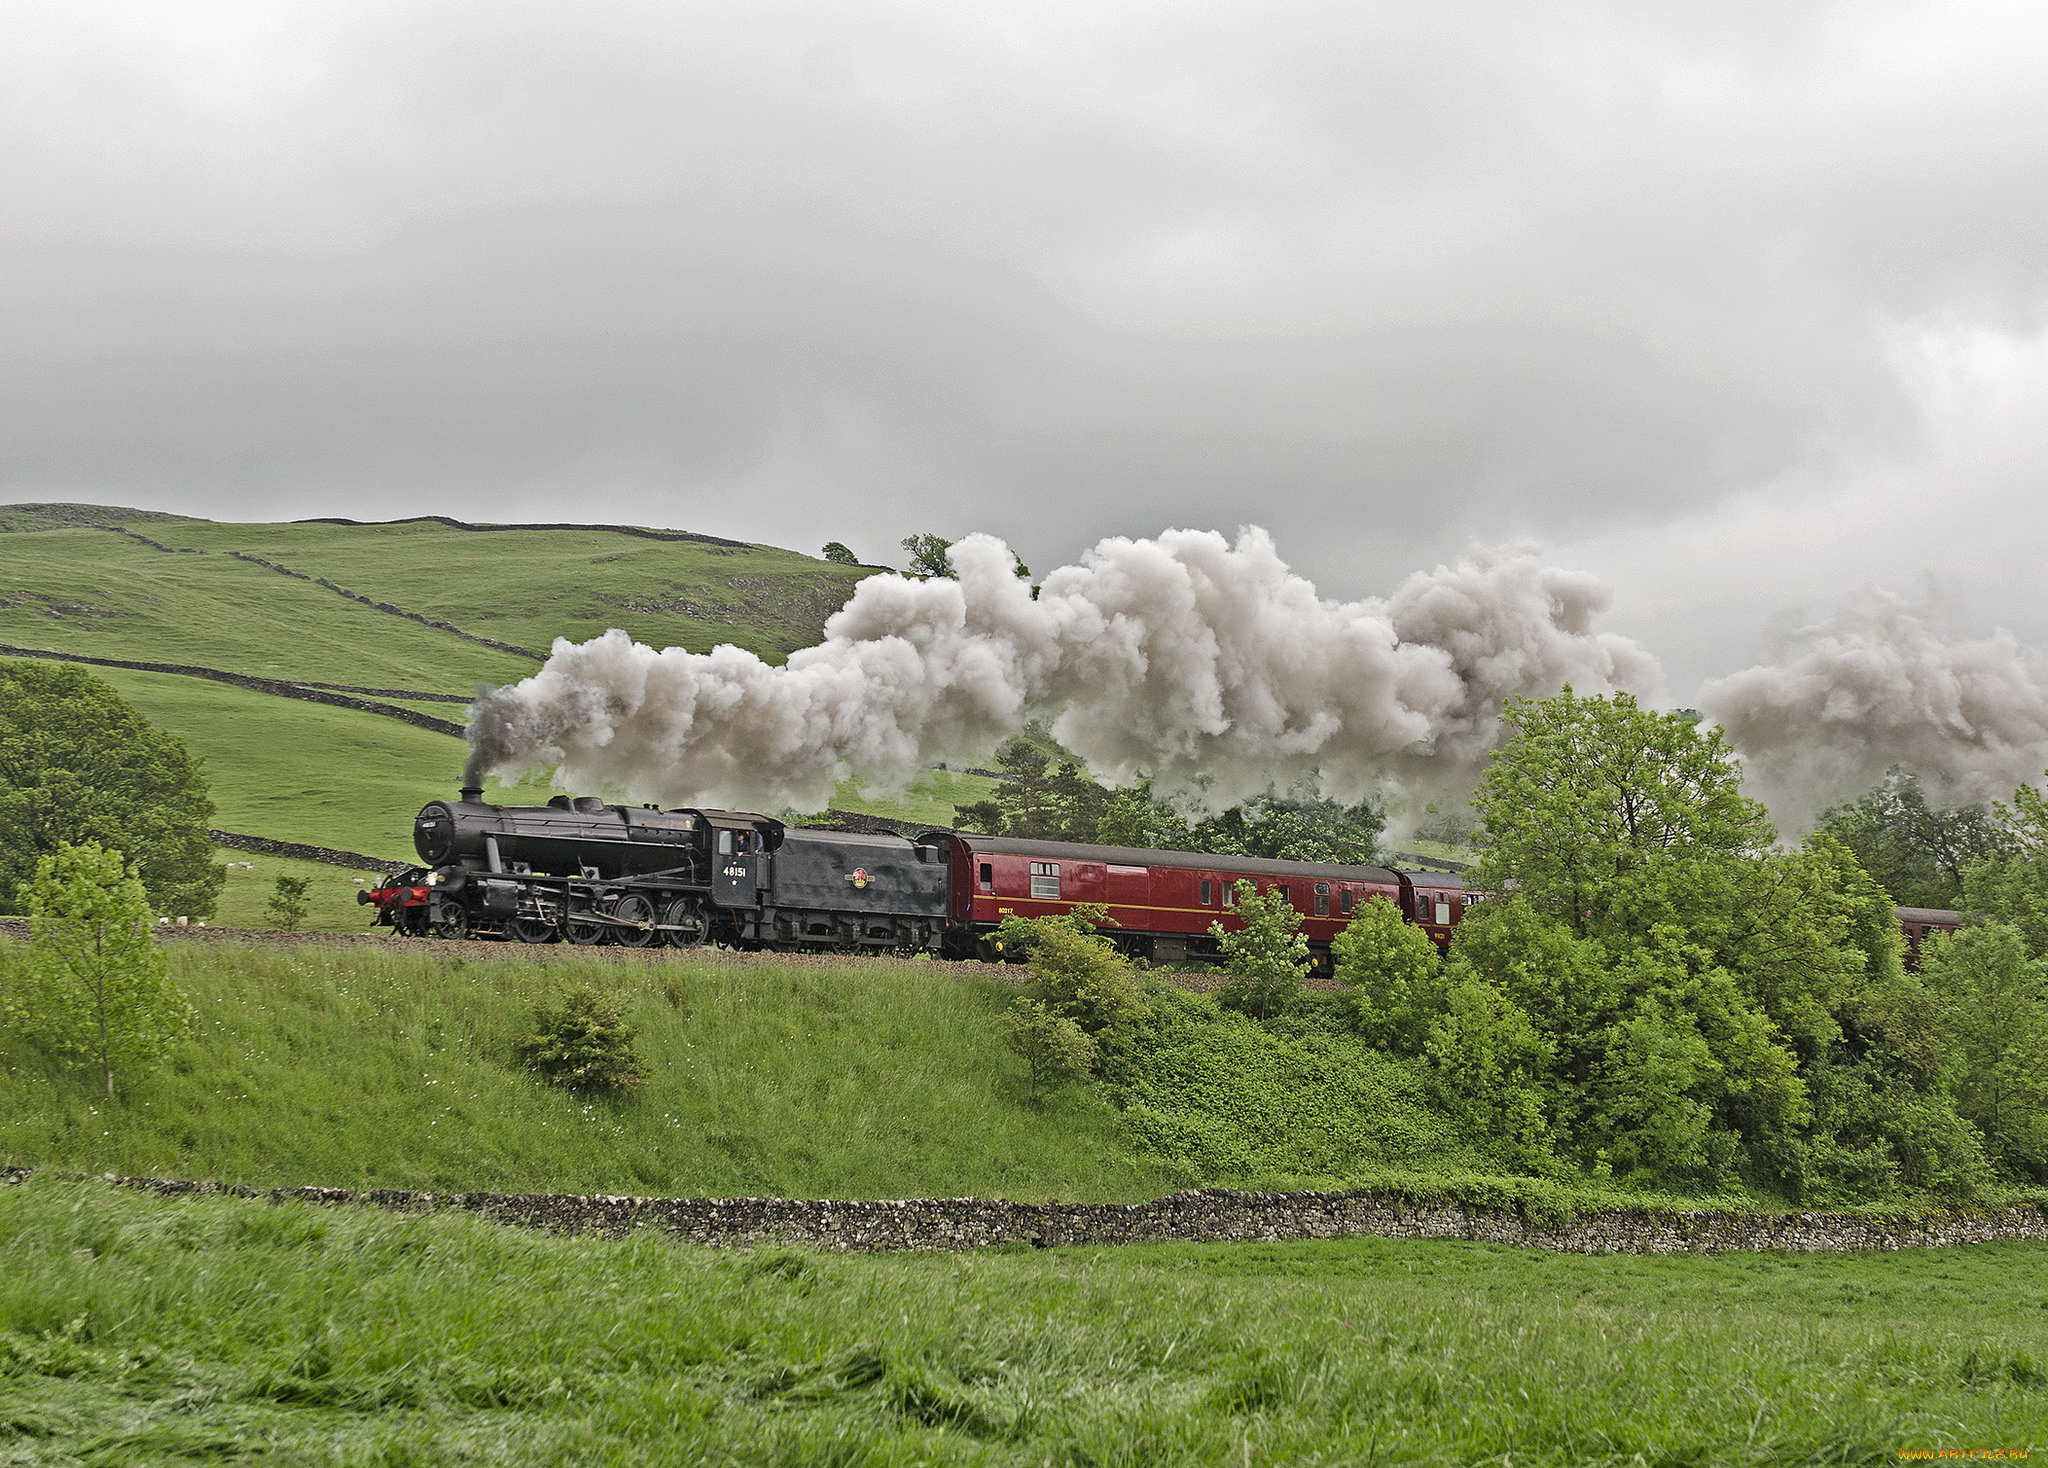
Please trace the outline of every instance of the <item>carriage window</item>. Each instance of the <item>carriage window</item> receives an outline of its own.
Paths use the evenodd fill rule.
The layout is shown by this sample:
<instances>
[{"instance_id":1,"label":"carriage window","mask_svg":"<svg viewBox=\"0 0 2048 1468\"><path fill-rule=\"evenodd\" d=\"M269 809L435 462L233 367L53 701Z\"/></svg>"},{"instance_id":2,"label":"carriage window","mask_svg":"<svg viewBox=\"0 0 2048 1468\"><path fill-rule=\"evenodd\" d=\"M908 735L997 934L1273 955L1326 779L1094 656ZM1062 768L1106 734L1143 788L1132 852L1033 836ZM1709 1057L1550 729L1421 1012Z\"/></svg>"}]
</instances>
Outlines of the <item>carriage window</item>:
<instances>
[{"instance_id":1,"label":"carriage window","mask_svg":"<svg viewBox=\"0 0 2048 1468\"><path fill-rule=\"evenodd\" d=\"M984 891L993 891L993 868L991 863L980 863L979 868L979 884Z\"/></svg>"},{"instance_id":2,"label":"carriage window","mask_svg":"<svg viewBox=\"0 0 2048 1468\"><path fill-rule=\"evenodd\" d=\"M1284 884L1273 884L1268 890L1277 894L1282 902L1291 905L1291 895L1289 887Z\"/></svg>"},{"instance_id":3,"label":"carriage window","mask_svg":"<svg viewBox=\"0 0 2048 1468\"><path fill-rule=\"evenodd\" d=\"M1321 916L1327 915L1329 911L1329 893L1330 889L1328 883L1318 883L1314 884L1315 898L1314 909L1316 915Z\"/></svg>"},{"instance_id":4,"label":"carriage window","mask_svg":"<svg viewBox=\"0 0 2048 1468\"><path fill-rule=\"evenodd\" d=\"M1212 905L1213 899L1213 883L1209 880L1203 880L1200 884L1200 903L1205 906Z\"/></svg>"},{"instance_id":5,"label":"carriage window","mask_svg":"<svg viewBox=\"0 0 2048 1468\"><path fill-rule=\"evenodd\" d=\"M1340 891L1339 898L1339 909L1342 914L1349 914L1353 911L1354 895L1348 888Z\"/></svg>"},{"instance_id":6,"label":"carriage window","mask_svg":"<svg viewBox=\"0 0 2048 1468\"><path fill-rule=\"evenodd\" d=\"M1448 901L1440 900L1434 904L1435 912L1435 924L1447 926L1451 923L1452 906Z\"/></svg>"},{"instance_id":7,"label":"carriage window","mask_svg":"<svg viewBox=\"0 0 2048 1468\"><path fill-rule=\"evenodd\" d=\"M1030 894L1033 899L1057 899L1060 895L1059 864L1034 862L1030 866Z\"/></svg>"},{"instance_id":8,"label":"carriage window","mask_svg":"<svg viewBox=\"0 0 2048 1468\"><path fill-rule=\"evenodd\" d=\"M1236 887L1234 882L1226 882L1223 889L1222 900L1222 905L1226 908L1234 907L1236 902Z\"/></svg>"}]
</instances>

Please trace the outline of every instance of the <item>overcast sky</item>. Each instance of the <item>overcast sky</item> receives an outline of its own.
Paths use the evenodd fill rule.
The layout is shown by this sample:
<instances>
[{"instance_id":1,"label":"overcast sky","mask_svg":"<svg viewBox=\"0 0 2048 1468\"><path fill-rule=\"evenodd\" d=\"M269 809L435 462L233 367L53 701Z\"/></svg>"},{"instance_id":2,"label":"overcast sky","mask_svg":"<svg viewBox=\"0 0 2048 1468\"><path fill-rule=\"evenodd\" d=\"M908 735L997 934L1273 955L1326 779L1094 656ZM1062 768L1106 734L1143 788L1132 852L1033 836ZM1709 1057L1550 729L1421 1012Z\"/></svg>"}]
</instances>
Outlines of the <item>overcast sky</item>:
<instances>
[{"instance_id":1,"label":"overcast sky","mask_svg":"<svg viewBox=\"0 0 2048 1468\"><path fill-rule=\"evenodd\" d=\"M1665 657L1675 694L1767 652L1768 639L1876 585L1927 600L1952 630L2048 641L2048 485L2048 6L2021 3L1291 4L626 3L30 4L0 8L0 500L85 499L252 520L327 514L630 520L891 560L906 532L1003 534L1041 571L1108 534L1261 523L1329 595L1363 596L1482 540L1534 538L1617 587L1610 621Z\"/></svg>"}]
</instances>

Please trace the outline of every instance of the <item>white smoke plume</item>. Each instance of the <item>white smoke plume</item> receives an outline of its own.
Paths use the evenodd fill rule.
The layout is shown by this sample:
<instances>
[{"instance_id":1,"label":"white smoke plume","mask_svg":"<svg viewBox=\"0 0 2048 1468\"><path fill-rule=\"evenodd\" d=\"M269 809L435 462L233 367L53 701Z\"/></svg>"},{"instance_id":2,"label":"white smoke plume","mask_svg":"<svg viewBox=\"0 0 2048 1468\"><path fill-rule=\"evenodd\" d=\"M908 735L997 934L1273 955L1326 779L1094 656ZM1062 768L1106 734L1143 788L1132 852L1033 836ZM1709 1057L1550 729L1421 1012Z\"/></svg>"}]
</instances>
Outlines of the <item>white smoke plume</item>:
<instances>
[{"instance_id":1,"label":"white smoke plume","mask_svg":"<svg viewBox=\"0 0 2048 1468\"><path fill-rule=\"evenodd\" d=\"M1552 693L1568 681L1584 693L1655 690L1658 666L1636 643L1591 628L1608 595L1593 578L1542 566L1529 546L1476 551L1454 566L1412 576L1388 599L1333 603L1288 569L1264 530L1248 528L1232 543L1216 532L1172 530L1154 539L1109 539L1046 578L1035 601L1001 540L973 534L951 548L958 580L871 576L826 624L824 641L774 668L740 648L652 650L615 630L581 645L559 640L539 674L481 696L470 710L470 780L558 765L557 783L585 791L607 784L660 803L818 810L848 772L880 788L900 788L931 760L980 756L1037 716L1106 783L1129 783L1141 775L1214 808L1319 774L1325 793L1352 800L1393 780L1414 788L1447 763L1469 772L1492 739L1502 698Z\"/></svg>"},{"instance_id":2,"label":"white smoke plume","mask_svg":"<svg viewBox=\"0 0 2048 1468\"><path fill-rule=\"evenodd\" d=\"M1745 760L1749 785L1787 828L1805 825L1823 807L1866 790L1893 764L1905 765L1930 783L1929 798L1945 805L2009 796L2019 783L2038 779L2048 764L2048 686L2034 657L2004 630L1980 640L1946 641L1904 600L1881 592L1851 612L1793 635L1793 644L1806 649L1780 666L1756 666L1707 683L1701 690L1702 711L1720 723Z\"/></svg>"}]
</instances>

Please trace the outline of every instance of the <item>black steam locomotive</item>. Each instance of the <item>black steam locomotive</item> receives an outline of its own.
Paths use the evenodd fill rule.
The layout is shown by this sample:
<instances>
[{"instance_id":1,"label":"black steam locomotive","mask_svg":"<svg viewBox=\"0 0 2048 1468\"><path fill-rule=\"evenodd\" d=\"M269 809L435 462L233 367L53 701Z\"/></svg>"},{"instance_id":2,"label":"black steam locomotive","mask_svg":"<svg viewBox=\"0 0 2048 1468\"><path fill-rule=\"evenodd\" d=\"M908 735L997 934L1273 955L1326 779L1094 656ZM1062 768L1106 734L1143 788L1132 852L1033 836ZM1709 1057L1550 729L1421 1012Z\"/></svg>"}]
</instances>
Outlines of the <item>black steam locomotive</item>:
<instances>
[{"instance_id":1,"label":"black steam locomotive","mask_svg":"<svg viewBox=\"0 0 2048 1468\"><path fill-rule=\"evenodd\" d=\"M1388 900L1443 945L1471 899L1455 875L1002 838L933 828L912 837L788 826L764 815L711 809L660 809L561 796L540 807L488 805L478 789L464 789L459 800L431 802L415 818L415 846L423 865L392 874L358 900L378 907L377 921L405 935L687 947L710 944L788 950L933 952L950 957L997 957L989 937L1006 915L1043 916L1093 902L1108 908L1114 940L1133 955L1171 962L1213 951L1212 925L1241 926L1232 909L1239 881L1282 894L1297 910L1319 968L1328 962L1329 945L1365 900Z\"/></svg>"}]
</instances>

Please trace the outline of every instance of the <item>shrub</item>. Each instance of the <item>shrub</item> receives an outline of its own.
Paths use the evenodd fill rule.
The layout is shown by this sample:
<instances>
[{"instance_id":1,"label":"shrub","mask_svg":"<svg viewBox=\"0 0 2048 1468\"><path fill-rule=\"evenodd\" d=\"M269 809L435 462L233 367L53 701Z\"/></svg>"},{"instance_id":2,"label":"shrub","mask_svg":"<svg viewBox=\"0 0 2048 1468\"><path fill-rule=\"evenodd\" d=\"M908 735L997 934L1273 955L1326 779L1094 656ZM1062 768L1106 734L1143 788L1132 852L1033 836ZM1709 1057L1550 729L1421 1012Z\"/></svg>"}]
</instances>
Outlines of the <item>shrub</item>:
<instances>
[{"instance_id":1,"label":"shrub","mask_svg":"<svg viewBox=\"0 0 2048 1468\"><path fill-rule=\"evenodd\" d=\"M557 1007L538 1001L533 1010L535 1033L517 1043L515 1052L518 1063L547 1082L573 1091L623 1093L641 1086L648 1078L647 1067L635 1048L635 1030L600 992L586 985L571 990Z\"/></svg>"},{"instance_id":2,"label":"shrub","mask_svg":"<svg viewBox=\"0 0 2048 1468\"><path fill-rule=\"evenodd\" d=\"M1143 1007L1130 962L1098 929L1115 924L1099 904L1077 904L1070 912L1032 919L1008 917L996 931L995 942L1003 951L1025 954L1035 979L1029 993L1052 1013L1073 1020L1085 1033L1096 1034L1128 1023Z\"/></svg>"},{"instance_id":3,"label":"shrub","mask_svg":"<svg viewBox=\"0 0 2048 1468\"><path fill-rule=\"evenodd\" d=\"M268 912L279 927L288 930L297 930L305 920L308 911L307 894L311 885L311 878L280 874L277 878L274 892L268 903Z\"/></svg>"},{"instance_id":4,"label":"shrub","mask_svg":"<svg viewBox=\"0 0 2048 1468\"><path fill-rule=\"evenodd\" d=\"M1332 944L1335 979L1349 988L1348 999L1358 1031L1377 1047L1408 1056L1421 1053L1431 1020L1441 1007L1441 962L1436 946L1424 930L1405 921L1395 903L1375 898L1366 902Z\"/></svg>"},{"instance_id":5,"label":"shrub","mask_svg":"<svg viewBox=\"0 0 2048 1468\"><path fill-rule=\"evenodd\" d=\"M1106 940L1061 925L1046 928L1032 950L1030 963L1035 980L1030 992L1054 1014L1073 1020L1085 1033L1095 1034L1125 1026L1144 1008L1129 961Z\"/></svg>"},{"instance_id":6,"label":"shrub","mask_svg":"<svg viewBox=\"0 0 2048 1468\"><path fill-rule=\"evenodd\" d=\"M1209 929L1221 946L1230 978L1218 993L1224 1007L1265 1019L1294 1007L1305 993L1303 981L1310 963L1306 939L1299 931L1300 915L1276 888L1260 896L1250 879L1237 882L1235 910L1246 926L1240 931L1226 933L1219 921Z\"/></svg>"},{"instance_id":7,"label":"shrub","mask_svg":"<svg viewBox=\"0 0 2048 1468\"><path fill-rule=\"evenodd\" d=\"M1073 1019L1054 1013L1041 1003L1021 998L998 1018L998 1030L1007 1044L1025 1060L1030 1068L1032 1092L1035 1099L1041 1086L1057 1084L1091 1074L1097 1061L1097 1045Z\"/></svg>"},{"instance_id":8,"label":"shrub","mask_svg":"<svg viewBox=\"0 0 2048 1468\"><path fill-rule=\"evenodd\" d=\"M60 846L56 853L38 859L29 889L31 951L0 998L8 1022L21 1033L56 1052L96 1066L103 1075L107 1096L114 1096L116 1064L145 1064L158 1060L171 1043L189 1031L193 1013L186 996L169 977L168 960L150 932L150 911L143 885L120 853L89 844Z\"/></svg>"},{"instance_id":9,"label":"shrub","mask_svg":"<svg viewBox=\"0 0 2048 1468\"><path fill-rule=\"evenodd\" d=\"M1538 1034L1525 1013L1498 988L1467 971L1447 990L1445 1011L1429 1027L1426 1049L1446 1097L1478 1144L1492 1149L1506 1161L1519 1166L1539 1165L1548 1155L1548 1133L1541 1076L1555 1056L1554 1048Z\"/></svg>"},{"instance_id":10,"label":"shrub","mask_svg":"<svg viewBox=\"0 0 2048 1468\"><path fill-rule=\"evenodd\" d=\"M2002 922L1965 927L1949 938L1930 944L1923 962L1927 987L1947 997L1947 1027L1957 1113L1979 1129L1992 1159L2010 1173L2038 1179L2048 1175L2048 963L2030 957L2023 929Z\"/></svg>"}]
</instances>

